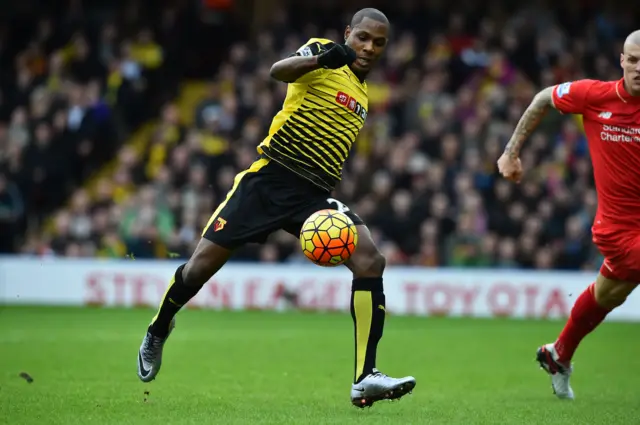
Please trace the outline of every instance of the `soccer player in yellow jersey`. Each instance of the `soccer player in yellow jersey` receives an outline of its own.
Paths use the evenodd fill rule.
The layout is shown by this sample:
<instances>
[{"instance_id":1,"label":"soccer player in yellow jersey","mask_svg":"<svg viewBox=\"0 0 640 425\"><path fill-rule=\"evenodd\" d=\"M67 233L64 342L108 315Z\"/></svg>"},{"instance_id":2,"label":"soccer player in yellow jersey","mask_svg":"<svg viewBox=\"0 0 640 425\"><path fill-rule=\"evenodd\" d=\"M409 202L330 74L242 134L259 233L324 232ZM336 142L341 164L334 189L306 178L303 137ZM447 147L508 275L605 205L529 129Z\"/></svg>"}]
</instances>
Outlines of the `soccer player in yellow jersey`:
<instances>
[{"instance_id":1,"label":"soccer player in yellow jersey","mask_svg":"<svg viewBox=\"0 0 640 425\"><path fill-rule=\"evenodd\" d=\"M414 377L392 378L376 370L377 345L382 336L385 317L385 299L382 276L386 261L375 245L364 222L345 205L331 196L331 192L340 180L342 167L367 117L368 99L365 78L385 49L388 41L389 23L385 15L376 9L362 9L354 15L344 34L345 42L340 44L324 39L311 39L296 52L271 66L271 77L288 84L288 91L282 109L274 118L268 135L258 147L258 158L250 167L237 175L232 188L213 214L194 253L187 263L178 267L156 315L149 326L138 355L138 377L145 382L151 382L160 370L163 346L175 325L175 315L227 261L235 249L247 243L262 243L274 231L282 229L298 237L303 221L317 210L329 208L337 209L348 215L357 226L360 237L358 248L346 264L353 274L351 305L355 339L355 370L351 392L352 403L359 407L371 406L374 402L385 399L397 399L412 391L416 384Z\"/></svg>"}]
</instances>

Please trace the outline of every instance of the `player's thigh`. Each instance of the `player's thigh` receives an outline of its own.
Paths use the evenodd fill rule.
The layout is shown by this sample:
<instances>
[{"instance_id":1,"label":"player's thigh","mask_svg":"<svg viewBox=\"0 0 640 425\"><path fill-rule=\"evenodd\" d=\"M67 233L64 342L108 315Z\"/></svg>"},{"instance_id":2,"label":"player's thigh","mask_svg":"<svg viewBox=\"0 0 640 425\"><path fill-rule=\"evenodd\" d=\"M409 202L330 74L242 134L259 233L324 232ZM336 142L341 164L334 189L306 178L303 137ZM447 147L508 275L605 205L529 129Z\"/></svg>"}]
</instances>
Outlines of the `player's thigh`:
<instances>
[{"instance_id":1,"label":"player's thigh","mask_svg":"<svg viewBox=\"0 0 640 425\"><path fill-rule=\"evenodd\" d=\"M277 211L273 211L271 206L263 200L271 190L269 179L265 177L265 171L269 164L269 159L259 159L248 169L238 174L234 180L234 184L224 200L212 215L202 233L203 238L219 246L231 251L248 243L263 243L270 234L281 227L281 218Z\"/></svg>"},{"instance_id":2,"label":"player's thigh","mask_svg":"<svg viewBox=\"0 0 640 425\"><path fill-rule=\"evenodd\" d=\"M606 241L598 240L598 247L605 258L599 274L596 280L594 291L594 296L600 305L613 308L623 303L631 292L635 289L640 281L640 235L636 236L627 234L617 239L613 238Z\"/></svg>"}]
</instances>

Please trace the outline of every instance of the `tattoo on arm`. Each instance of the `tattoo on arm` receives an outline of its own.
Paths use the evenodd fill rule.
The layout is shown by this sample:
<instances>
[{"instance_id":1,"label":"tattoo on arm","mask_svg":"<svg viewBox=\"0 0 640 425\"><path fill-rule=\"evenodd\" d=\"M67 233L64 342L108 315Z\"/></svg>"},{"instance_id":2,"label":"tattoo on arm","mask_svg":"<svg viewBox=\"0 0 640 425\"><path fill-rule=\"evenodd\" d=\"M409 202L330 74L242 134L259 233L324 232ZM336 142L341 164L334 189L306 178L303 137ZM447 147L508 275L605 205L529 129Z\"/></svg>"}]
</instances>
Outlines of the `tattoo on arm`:
<instances>
[{"instance_id":1,"label":"tattoo on arm","mask_svg":"<svg viewBox=\"0 0 640 425\"><path fill-rule=\"evenodd\" d=\"M505 153L513 158L518 158L522 145L526 139L530 136L546 113L550 106L554 106L552 96L553 87L548 87L539 92L528 107L519 121L510 140L506 146Z\"/></svg>"}]
</instances>

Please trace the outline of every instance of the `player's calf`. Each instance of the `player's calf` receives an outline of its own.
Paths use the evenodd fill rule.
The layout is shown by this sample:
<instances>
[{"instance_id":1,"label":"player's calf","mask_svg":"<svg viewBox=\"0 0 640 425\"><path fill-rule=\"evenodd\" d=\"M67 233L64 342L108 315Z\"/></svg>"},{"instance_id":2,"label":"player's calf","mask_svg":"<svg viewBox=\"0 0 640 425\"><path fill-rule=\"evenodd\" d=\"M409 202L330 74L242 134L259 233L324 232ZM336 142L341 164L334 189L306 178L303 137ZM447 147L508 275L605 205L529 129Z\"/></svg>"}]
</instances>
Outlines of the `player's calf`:
<instances>
[{"instance_id":1,"label":"player's calf","mask_svg":"<svg viewBox=\"0 0 640 425\"><path fill-rule=\"evenodd\" d=\"M412 391L416 384L416 380L411 376L400 378L393 378L379 372L376 368L377 346L383 335L386 313L386 301L384 292L382 275L387 261L374 244L369 231L365 226L359 225L358 232L360 239L356 251L346 264L353 274L351 302L351 313L354 323L356 344L354 381L351 391L351 402L358 407L367 407L378 401L398 399Z\"/></svg>"},{"instance_id":2,"label":"player's calf","mask_svg":"<svg viewBox=\"0 0 640 425\"><path fill-rule=\"evenodd\" d=\"M573 399L574 394L568 380L573 370L571 364L574 354L582 340L590 333L597 328L612 310L622 304L637 285L633 283L611 279L599 274L595 283L591 285L578 296L565 326L554 344L548 344L538 349L536 359L544 370L551 375L554 393L560 398Z\"/></svg>"},{"instance_id":3,"label":"player's calf","mask_svg":"<svg viewBox=\"0 0 640 425\"><path fill-rule=\"evenodd\" d=\"M184 283L186 286L202 288L209 280L228 260L231 254L231 251L203 238L200 241L195 251L185 267L183 273Z\"/></svg>"},{"instance_id":4,"label":"player's calf","mask_svg":"<svg viewBox=\"0 0 640 425\"><path fill-rule=\"evenodd\" d=\"M354 383L358 383L367 376L374 373L376 362L377 346L382 337L386 313L386 301L384 293L382 274L385 264L385 260L376 247L371 238L369 230L364 226L358 226L358 233L360 237L358 246L354 254L345 264L353 273L352 289L350 303L351 315L354 323L356 356L354 379Z\"/></svg>"},{"instance_id":5,"label":"player's calf","mask_svg":"<svg viewBox=\"0 0 640 425\"><path fill-rule=\"evenodd\" d=\"M178 267L164 296L159 309L150 326L150 331L154 336L165 337L170 323L179 310L191 300L211 277L227 262L231 252L205 239L201 239L193 255L187 263Z\"/></svg>"},{"instance_id":6,"label":"player's calf","mask_svg":"<svg viewBox=\"0 0 640 425\"><path fill-rule=\"evenodd\" d=\"M364 226L357 226L360 237L360 241L356 250L352 256L345 264L353 274L354 279L361 278L377 278L382 277L386 264L386 259L379 251L372 241L368 229Z\"/></svg>"},{"instance_id":7,"label":"player's calf","mask_svg":"<svg viewBox=\"0 0 640 425\"><path fill-rule=\"evenodd\" d=\"M612 310L623 303L636 286L637 284L609 279L599 274L595 283L591 285L578 296L565 326L554 344L560 362L564 364L570 364L574 354L582 340L590 333L597 328Z\"/></svg>"}]
</instances>

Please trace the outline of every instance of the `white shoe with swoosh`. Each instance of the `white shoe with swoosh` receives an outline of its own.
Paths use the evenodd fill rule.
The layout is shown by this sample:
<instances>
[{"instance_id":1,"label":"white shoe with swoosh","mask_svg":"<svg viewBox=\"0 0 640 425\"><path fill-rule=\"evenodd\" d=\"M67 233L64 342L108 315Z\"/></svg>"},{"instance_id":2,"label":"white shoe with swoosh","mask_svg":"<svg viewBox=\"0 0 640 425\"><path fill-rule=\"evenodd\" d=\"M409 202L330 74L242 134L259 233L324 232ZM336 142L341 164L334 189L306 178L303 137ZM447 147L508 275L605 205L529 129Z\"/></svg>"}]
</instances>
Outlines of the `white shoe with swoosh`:
<instances>
[{"instance_id":1,"label":"white shoe with swoosh","mask_svg":"<svg viewBox=\"0 0 640 425\"><path fill-rule=\"evenodd\" d=\"M175 317L170 324L169 330L165 338L161 337L155 336L148 329L144 339L143 340L138 353L138 360L137 364L138 368L137 373L140 380L144 382L149 382L153 381L159 372L161 366L163 349L166 341L175 327Z\"/></svg>"},{"instance_id":2,"label":"white shoe with swoosh","mask_svg":"<svg viewBox=\"0 0 640 425\"><path fill-rule=\"evenodd\" d=\"M392 378L374 369L372 373L363 378L360 382L353 384L351 390L351 400L353 405L360 408L369 407L379 400L395 400L400 398L407 394L411 393L416 385L416 381L414 377L410 376L399 378Z\"/></svg>"}]
</instances>

